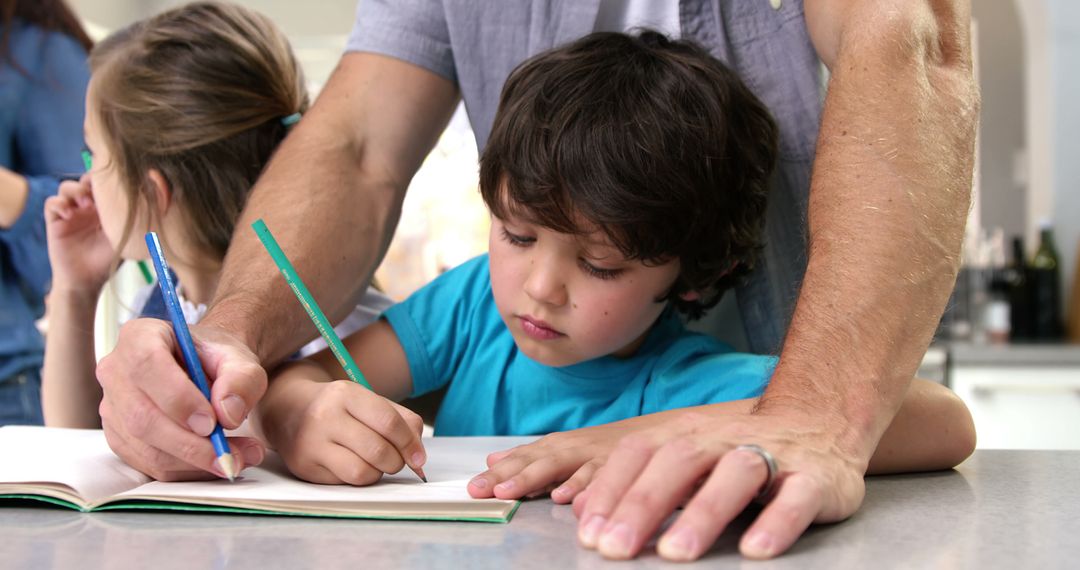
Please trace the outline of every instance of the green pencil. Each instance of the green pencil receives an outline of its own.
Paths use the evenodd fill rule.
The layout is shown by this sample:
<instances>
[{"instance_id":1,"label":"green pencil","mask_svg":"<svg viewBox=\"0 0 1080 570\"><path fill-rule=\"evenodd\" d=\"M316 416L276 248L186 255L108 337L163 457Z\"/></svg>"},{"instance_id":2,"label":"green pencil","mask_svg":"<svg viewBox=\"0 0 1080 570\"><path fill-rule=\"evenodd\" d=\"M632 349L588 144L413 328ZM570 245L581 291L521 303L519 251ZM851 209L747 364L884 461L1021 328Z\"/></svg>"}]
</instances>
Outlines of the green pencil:
<instances>
[{"instance_id":1,"label":"green pencil","mask_svg":"<svg viewBox=\"0 0 1080 570\"><path fill-rule=\"evenodd\" d=\"M324 314L262 219L253 222L253 227L260 240L283 275L286 281L326 342L349 378L370 390L374 390L367 381Z\"/></svg>"},{"instance_id":2,"label":"green pencil","mask_svg":"<svg viewBox=\"0 0 1080 570\"><path fill-rule=\"evenodd\" d=\"M263 245L283 275L286 281L326 342L349 378L370 390L375 391L367 381L326 317L262 219L254 221L252 226ZM428 482L421 468L412 469L422 481Z\"/></svg>"}]
</instances>

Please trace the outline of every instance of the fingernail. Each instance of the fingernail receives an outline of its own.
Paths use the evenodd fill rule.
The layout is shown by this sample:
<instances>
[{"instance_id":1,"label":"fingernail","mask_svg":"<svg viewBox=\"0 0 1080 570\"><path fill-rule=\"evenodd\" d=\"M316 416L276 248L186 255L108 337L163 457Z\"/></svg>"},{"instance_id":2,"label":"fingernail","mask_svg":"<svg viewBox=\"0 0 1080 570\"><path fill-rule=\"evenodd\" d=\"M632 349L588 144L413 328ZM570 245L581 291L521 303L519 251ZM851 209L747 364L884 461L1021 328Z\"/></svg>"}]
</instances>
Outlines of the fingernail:
<instances>
[{"instance_id":1,"label":"fingernail","mask_svg":"<svg viewBox=\"0 0 1080 570\"><path fill-rule=\"evenodd\" d=\"M469 485L473 486L479 489L486 489L488 485L487 480L482 477L477 477L470 481Z\"/></svg>"},{"instance_id":2,"label":"fingernail","mask_svg":"<svg viewBox=\"0 0 1080 570\"><path fill-rule=\"evenodd\" d=\"M246 407L242 399L235 395L227 395L222 401L222 408L229 422L236 426L240 425L245 418L246 411Z\"/></svg>"},{"instance_id":3,"label":"fingernail","mask_svg":"<svg viewBox=\"0 0 1080 570\"><path fill-rule=\"evenodd\" d=\"M607 522L606 518L599 515L594 515L581 526L578 533L579 542L584 546L588 548L596 548L598 537Z\"/></svg>"},{"instance_id":4,"label":"fingernail","mask_svg":"<svg viewBox=\"0 0 1080 570\"><path fill-rule=\"evenodd\" d=\"M190 416L187 422L188 425L195 434L202 436L207 436L213 431L215 424L213 418L208 414L201 412L196 412Z\"/></svg>"},{"instance_id":5,"label":"fingernail","mask_svg":"<svg viewBox=\"0 0 1080 570\"><path fill-rule=\"evenodd\" d=\"M507 480L495 486L496 491L508 492L512 492L515 487L515 482L512 480Z\"/></svg>"},{"instance_id":6,"label":"fingernail","mask_svg":"<svg viewBox=\"0 0 1080 570\"><path fill-rule=\"evenodd\" d=\"M633 536L633 532L630 526L625 523L619 523L614 526L606 530L600 538L598 544L598 549L601 554L606 557L620 559L630 558L631 554L631 544Z\"/></svg>"},{"instance_id":7,"label":"fingernail","mask_svg":"<svg viewBox=\"0 0 1080 570\"><path fill-rule=\"evenodd\" d=\"M426 457L425 453L419 451L414 453L411 457L412 465L416 467L422 467L426 461Z\"/></svg>"},{"instance_id":8,"label":"fingernail","mask_svg":"<svg viewBox=\"0 0 1080 570\"><path fill-rule=\"evenodd\" d=\"M564 498L570 491L570 489L564 486L560 486L550 492L553 499L560 498Z\"/></svg>"},{"instance_id":9,"label":"fingernail","mask_svg":"<svg viewBox=\"0 0 1080 570\"><path fill-rule=\"evenodd\" d=\"M264 458L264 452L261 446L257 445L250 445L241 451L245 467L260 465Z\"/></svg>"},{"instance_id":10,"label":"fingernail","mask_svg":"<svg viewBox=\"0 0 1080 570\"><path fill-rule=\"evenodd\" d=\"M662 537L657 547L657 551L663 558L675 561L688 561L695 558L697 550L697 539L696 534L689 530L684 528L669 532Z\"/></svg>"},{"instance_id":11,"label":"fingernail","mask_svg":"<svg viewBox=\"0 0 1080 570\"><path fill-rule=\"evenodd\" d=\"M773 537L770 533L764 532L759 532L750 536L743 541L742 552L745 556L752 558L772 558L775 554L775 542Z\"/></svg>"}]
</instances>

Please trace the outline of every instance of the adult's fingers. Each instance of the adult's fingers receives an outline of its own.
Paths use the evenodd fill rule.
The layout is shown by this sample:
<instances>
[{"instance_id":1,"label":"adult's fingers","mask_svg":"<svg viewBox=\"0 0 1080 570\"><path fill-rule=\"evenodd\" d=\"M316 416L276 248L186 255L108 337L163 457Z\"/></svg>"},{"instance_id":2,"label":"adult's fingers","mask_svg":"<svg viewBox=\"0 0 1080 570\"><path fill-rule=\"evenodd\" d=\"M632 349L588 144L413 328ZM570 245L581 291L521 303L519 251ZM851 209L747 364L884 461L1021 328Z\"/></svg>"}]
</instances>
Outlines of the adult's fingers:
<instances>
[{"instance_id":1,"label":"adult's fingers","mask_svg":"<svg viewBox=\"0 0 1080 570\"><path fill-rule=\"evenodd\" d=\"M580 516L578 531L578 538L581 545L590 548L595 548L602 530L607 526L608 518L615 509L619 501L644 469L653 455L655 447L648 438L633 435L620 440L605 466L601 468L591 486L589 499Z\"/></svg>"},{"instance_id":2,"label":"adult's fingers","mask_svg":"<svg viewBox=\"0 0 1080 570\"><path fill-rule=\"evenodd\" d=\"M635 556L668 515L675 510L697 485L699 481L715 463L715 456L696 444L693 439L677 439L660 447L619 502L597 541L597 550L606 558L625 559Z\"/></svg>"},{"instance_id":3,"label":"adult's fingers","mask_svg":"<svg viewBox=\"0 0 1080 570\"><path fill-rule=\"evenodd\" d=\"M232 335L216 329L193 326L192 334L207 376L211 383L211 399L217 420L227 429L234 429L240 426L265 393L268 383L267 374L255 354L246 346Z\"/></svg>"},{"instance_id":4,"label":"adult's fingers","mask_svg":"<svg viewBox=\"0 0 1080 570\"><path fill-rule=\"evenodd\" d=\"M709 477L686 506L683 512L661 538L657 546L660 556L671 560L684 561L697 559L711 546L726 527L755 497L767 479L768 471L763 459L755 453L745 450L736 450L724 454Z\"/></svg>"},{"instance_id":5,"label":"adult's fingers","mask_svg":"<svg viewBox=\"0 0 1080 570\"><path fill-rule=\"evenodd\" d=\"M156 480L166 481L199 480L212 479L221 475L206 470L198 469L126 433L122 426L112 421L107 400L103 400L99 409L102 417L102 425L106 439L111 449L130 466Z\"/></svg>"},{"instance_id":6,"label":"adult's fingers","mask_svg":"<svg viewBox=\"0 0 1080 570\"><path fill-rule=\"evenodd\" d=\"M100 410L105 431L113 433L126 444L123 449L113 449L117 454L128 463L156 479L175 480L174 472L186 472L197 469L223 476L212 445L206 436L200 436L177 424L162 413L144 395L134 394L126 404L127 410L126 415L116 413L116 401L111 399L103 400ZM139 431L133 431L131 427L136 427Z\"/></svg>"},{"instance_id":7,"label":"adult's fingers","mask_svg":"<svg viewBox=\"0 0 1080 570\"><path fill-rule=\"evenodd\" d=\"M156 437L153 431L159 426L167 425L166 418L177 425L186 426L195 434L204 437L210 434L216 423L213 408L190 379L175 355L178 351L172 329L167 322L155 319L135 319L121 327L117 347L99 363L96 372L104 394L111 401L115 421L122 423L125 431L135 438L145 439ZM175 456L172 445L165 443L161 449Z\"/></svg>"},{"instance_id":8,"label":"adult's fingers","mask_svg":"<svg viewBox=\"0 0 1080 570\"><path fill-rule=\"evenodd\" d=\"M793 473L780 481L779 488L772 499L740 540L740 550L745 557L757 559L767 559L786 551L797 540L820 513L823 505L823 490L813 477L800 473Z\"/></svg>"}]
</instances>

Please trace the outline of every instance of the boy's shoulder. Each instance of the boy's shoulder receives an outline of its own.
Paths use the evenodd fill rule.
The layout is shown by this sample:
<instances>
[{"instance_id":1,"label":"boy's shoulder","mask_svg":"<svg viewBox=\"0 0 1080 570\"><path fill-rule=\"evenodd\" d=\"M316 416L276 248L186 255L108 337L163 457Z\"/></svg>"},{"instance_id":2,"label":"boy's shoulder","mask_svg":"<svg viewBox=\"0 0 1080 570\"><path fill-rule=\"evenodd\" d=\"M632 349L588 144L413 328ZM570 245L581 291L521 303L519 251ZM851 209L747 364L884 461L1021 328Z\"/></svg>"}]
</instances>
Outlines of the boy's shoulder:
<instances>
[{"instance_id":1,"label":"boy's shoulder","mask_svg":"<svg viewBox=\"0 0 1080 570\"><path fill-rule=\"evenodd\" d=\"M778 359L774 356L740 352L736 350L729 344L709 335L687 329L680 321L676 324L667 324L668 329L665 342L660 346L653 369L655 378L669 378L674 376L721 373L725 375L745 373L755 376L770 375Z\"/></svg>"},{"instance_id":2,"label":"boy's shoulder","mask_svg":"<svg viewBox=\"0 0 1080 570\"><path fill-rule=\"evenodd\" d=\"M497 314L491 292L490 277L487 254L483 254L459 265L440 275L410 295L403 301L387 310L385 314L394 324L394 317L407 312L415 321L444 325L454 322L460 324L478 319L485 321L489 319L487 313Z\"/></svg>"}]
</instances>

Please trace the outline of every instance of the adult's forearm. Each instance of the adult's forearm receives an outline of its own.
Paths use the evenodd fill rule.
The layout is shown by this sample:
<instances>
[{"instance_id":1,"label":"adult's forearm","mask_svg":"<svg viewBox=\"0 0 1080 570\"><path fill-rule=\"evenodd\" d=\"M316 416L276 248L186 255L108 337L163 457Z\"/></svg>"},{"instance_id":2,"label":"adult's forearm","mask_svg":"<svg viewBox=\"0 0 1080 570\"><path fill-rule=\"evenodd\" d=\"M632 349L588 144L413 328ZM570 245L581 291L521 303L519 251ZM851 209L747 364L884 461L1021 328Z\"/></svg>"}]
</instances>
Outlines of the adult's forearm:
<instances>
[{"instance_id":1,"label":"adult's forearm","mask_svg":"<svg viewBox=\"0 0 1080 570\"><path fill-rule=\"evenodd\" d=\"M383 253L391 235L403 189L365 179L355 151L318 133L319 127L313 120L287 139L255 189L235 231L213 305L204 323L225 329L239 336L265 363L281 359L316 334L314 328L250 226L256 219L263 218L330 319L336 323L361 293Z\"/></svg>"},{"instance_id":2,"label":"adult's forearm","mask_svg":"<svg viewBox=\"0 0 1080 570\"><path fill-rule=\"evenodd\" d=\"M459 97L452 82L404 61L372 54L346 54L317 102L283 143L254 189L235 232L215 298L203 324L224 329L239 337L267 365L291 353L317 333L250 227L252 221L263 218L332 322L345 316L358 299L391 240L407 185L447 123Z\"/></svg>"},{"instance_id":3,"label":"adult's forearm","mask_svg":"<svg viewBox=\"0 0 1080 570\"><path fill-rule=\"evenodd\" d=\"M928 345L956 277L965 217L969 208L978 92L972 76L969 29L970 9L964 2L929 1L882 6L880 2L850 2L840 29L817 149L809 203L809 264L776 372L758 410L790 410L825 417L842 449L867 461L896 411Z\"/></svg>"},{"instance_id":4,"label":"adult's forearm","mask_svg":"<svg viewBox=\"0 0 1080 570\"><path fill-rule=\"evenodd\" d=\"M27 180L22 176L4 167L0 167L0 228L10 228L23 213L27 200L29 189Z\"/></svg>"}]
</instances>

